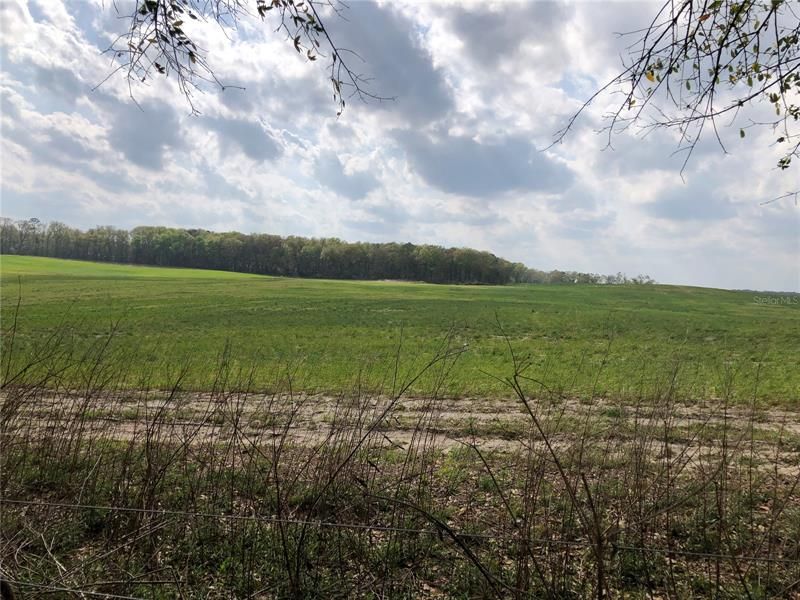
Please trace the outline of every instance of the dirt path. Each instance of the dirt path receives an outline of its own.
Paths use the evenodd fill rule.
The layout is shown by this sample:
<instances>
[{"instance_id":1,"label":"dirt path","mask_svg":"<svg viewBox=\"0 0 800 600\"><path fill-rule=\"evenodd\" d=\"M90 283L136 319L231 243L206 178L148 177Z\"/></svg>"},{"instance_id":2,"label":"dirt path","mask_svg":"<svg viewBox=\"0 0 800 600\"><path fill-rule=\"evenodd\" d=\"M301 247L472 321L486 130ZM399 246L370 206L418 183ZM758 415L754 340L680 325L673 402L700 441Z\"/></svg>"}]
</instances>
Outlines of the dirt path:
<instances>
[{"instance_id":1,"label":"dirt path","mask_svg":"<svg viewBox=\"0 0 800 600\"><path fill-rule=\"evenodd\" d=\"M7 422L5 434L36 436L36 432L80 429L81 435L128 441L157 434L159 439L188 440L192 443L225 442L237 435L255 444L270 443L281 435L296 444L315 445L348 431L357 436L373 425L387 447L404 448L426 435L426 441L446 450L470 442L490 451L515 452L532 442L532 421L524 405L519 401L493 398L403 398L396 401L382 396L351 397L324 395L262 395L238 393L180 393L169 396L163 392L123 391L87 396L75 393L34 390L23 396L0 395L4 412L16 407L16 416ZM656 406L623 404L600 398L588 403L569 398L555 402L531 398L529 405L557 445L566 447L581 437L609 440L621 445L642 438L643 432L650 432L651 444L679 453L692 446L716 446L724 436L728 443L748 441L765 456L777 451L787 465L800 464L800 412L772 409L725 408L720 403L675 404Z\"/></svg>"}]
</instances>

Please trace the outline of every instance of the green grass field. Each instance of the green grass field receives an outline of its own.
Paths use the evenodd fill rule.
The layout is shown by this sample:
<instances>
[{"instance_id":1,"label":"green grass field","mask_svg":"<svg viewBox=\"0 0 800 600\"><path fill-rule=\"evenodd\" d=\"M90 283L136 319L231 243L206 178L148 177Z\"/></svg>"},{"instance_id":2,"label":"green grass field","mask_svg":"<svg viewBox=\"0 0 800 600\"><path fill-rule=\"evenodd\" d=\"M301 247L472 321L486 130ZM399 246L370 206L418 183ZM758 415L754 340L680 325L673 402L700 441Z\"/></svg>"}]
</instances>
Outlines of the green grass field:
<instances>
[{"instance_id":1,"label":"green grass field","mask_svg":"<svg viewBox=\"0 0 800 600\"><path fill-rule=\"evenodd\" d=\"M268 389L290 368L300 389L332 392L353 386L360 378L372 386L391 375L401 339L400 372L412 372L437 352L451 329L453 345L465 349L448 379L447 392L459 395L505 395L505 387L486 373L506 376L512 371L508 348L496 322L500 321L518 356L530 356L532 365L527 374L549 386L580 396L591 392L632 398L665 386L676 369L679 394L688 399L720 398L729 391L738 402L756 397L772 404L796 405L800 399L800 303L771 305L756 301L763 294L670 286L568 286L528 285L493 287L291 279L208 271L128 266L3 255L0 270L2 281L2 327L7 333L21 291L15 358L20 360L59 326L68 326L79 344L97 343L118 319L119 331L112 344L113 355L127 373L124 385L135 387L145 375L152 385L167 385L175 371L167 368L189 364L185 386L202 389L227 343L235 365L255 369L256 384ZM413 391L423 394L433 385L433 376L418 382Z\"/></svg>"}]
</instances>

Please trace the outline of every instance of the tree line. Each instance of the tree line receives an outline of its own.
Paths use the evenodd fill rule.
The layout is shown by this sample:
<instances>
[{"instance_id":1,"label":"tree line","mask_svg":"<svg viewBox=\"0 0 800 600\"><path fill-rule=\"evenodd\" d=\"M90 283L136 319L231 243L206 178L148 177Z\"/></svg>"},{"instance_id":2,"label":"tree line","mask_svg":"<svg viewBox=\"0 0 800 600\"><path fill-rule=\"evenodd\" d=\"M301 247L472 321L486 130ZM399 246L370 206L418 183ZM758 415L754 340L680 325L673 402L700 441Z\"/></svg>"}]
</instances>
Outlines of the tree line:
<instances>
[{"instance_id":1,"label":"tree line","mask_svg":"<svg viewBox=\"0 0 800 600\"><path fill-rule=\"evenodd\" d=\"M151 226L136 227L130 231L108 226L97 227L83 231L58 222L43 223L37 219L16 221L3 217L0 221L0 253L120 263L222 270L267 275L366 280L390 279L444 283L487 284L531 283L654 283L651 278L641 275L630 280L624 274L602 275L557 270L545 272L500 258L490 253L467 248L445 248L440 246L405 243L348 243L336 238L311 238L262 234L248 234Z\"/></svg>"}]
</instances>

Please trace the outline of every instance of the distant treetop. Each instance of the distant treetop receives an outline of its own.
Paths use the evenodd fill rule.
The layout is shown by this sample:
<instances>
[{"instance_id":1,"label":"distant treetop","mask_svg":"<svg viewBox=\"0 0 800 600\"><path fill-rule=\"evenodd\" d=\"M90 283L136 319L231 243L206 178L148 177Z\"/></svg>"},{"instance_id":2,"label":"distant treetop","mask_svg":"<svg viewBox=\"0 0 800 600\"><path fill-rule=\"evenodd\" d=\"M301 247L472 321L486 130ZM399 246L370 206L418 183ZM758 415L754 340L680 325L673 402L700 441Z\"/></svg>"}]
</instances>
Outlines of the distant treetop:
<instances>
[{"instance_id":1,"label":"distant treetop","mask_svg":"<svg viewBox=\"0 0 800 600\"><path fill-rule=\"evenodd\" d=\"M500 258L491 253L467 248L446 248L434 245L416 245L409 243L348 243L336 238L283 237L269 234L249 234L163 227L137 227L130 231L106 226L82 231L54 221L46 225L37 219L18 221L2 218L0 222L0 253L39 256L108 262L223 270L257 274L319 278L377 280L385 279L463 284L551 283L634 284L655 283L649 276L641 275L630 279L623 274L603 275L556 270L545 272Z\"/></svg>"}]
</instances>

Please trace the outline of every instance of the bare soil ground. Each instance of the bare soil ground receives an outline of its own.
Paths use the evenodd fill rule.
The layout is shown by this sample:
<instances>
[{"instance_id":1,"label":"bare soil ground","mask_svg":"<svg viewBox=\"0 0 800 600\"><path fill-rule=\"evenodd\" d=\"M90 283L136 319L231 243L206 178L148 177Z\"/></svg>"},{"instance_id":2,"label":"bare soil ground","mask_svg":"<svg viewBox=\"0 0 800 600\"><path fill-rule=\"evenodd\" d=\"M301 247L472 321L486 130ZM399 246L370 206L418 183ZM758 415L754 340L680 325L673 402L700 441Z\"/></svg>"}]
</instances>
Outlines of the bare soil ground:
<instances>
[{"instance_id":1,"label":"bare soil ground","mask_svg":"<svg viewBox=\"0 0 800 600\"><path fill-rule=\"evenodd\" d=\"M83 435L122 441L146 437L158 423L158 435L195 444L228 441L235 435L247 437L254 444L265 444L282 437L302 447L324 443L334 432L347 428L365 430L374 423L386 447L403 449L425 434L428 443L445 451L469 443L488 451L514 453L537 442L531 418L522 402L511 399L485 398L402 398L396 401L384 396L339 397L327 395L265 395L234 393L173 393L142 391L111 392L90 396L32 389L19 399L0 396L3 404L19 401L18 416L8 425L16 436L80 428ZM800 412L768 408L726 407L718 401L689 404L636 405L599 398L587 403L574 399L532 399L529 405L542 422L552 444L565 449L587 435L608 441L609 452L632 441L645 427L654 433L647 452L685 454L691 469L694 449L746 444L766 464L776 465L788 477L800 472Z\"/></svg>"}]
</instances>

